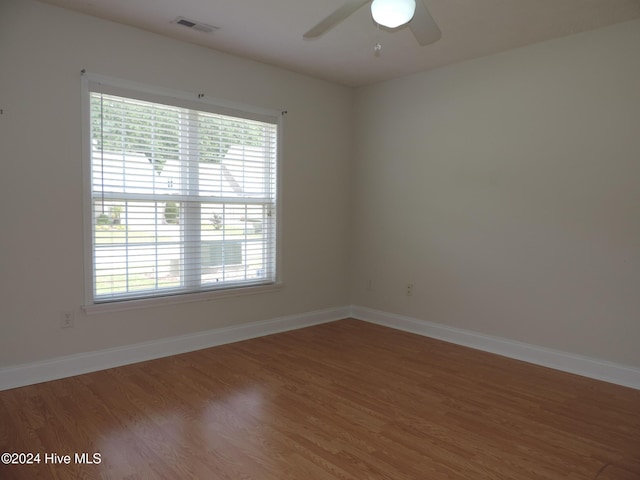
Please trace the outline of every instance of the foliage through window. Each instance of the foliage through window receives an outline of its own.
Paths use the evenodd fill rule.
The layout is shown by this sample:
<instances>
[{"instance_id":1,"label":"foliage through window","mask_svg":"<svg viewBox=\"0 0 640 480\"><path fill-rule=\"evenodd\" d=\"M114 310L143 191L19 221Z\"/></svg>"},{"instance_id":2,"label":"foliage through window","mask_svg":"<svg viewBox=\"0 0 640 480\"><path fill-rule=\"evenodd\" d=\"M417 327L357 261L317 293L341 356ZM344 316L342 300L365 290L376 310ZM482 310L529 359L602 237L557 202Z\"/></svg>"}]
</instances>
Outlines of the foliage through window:
<instances>
[{"instance_id":1,"label":"foliage through window","mask_svg":"<svg viewBox=\"0 0 640 480\"><path fill-rule=\"evenodd\" d=\"M276 279L276 177L278 125L276 116L233 111L203 103L185 102L160 97L160 101L149 101L145 94L114 95L109 87L88 81L90 138L91 204L91 242L93 303L97 303L258 285L273 284Z\"/></svg>"}]
</instances>

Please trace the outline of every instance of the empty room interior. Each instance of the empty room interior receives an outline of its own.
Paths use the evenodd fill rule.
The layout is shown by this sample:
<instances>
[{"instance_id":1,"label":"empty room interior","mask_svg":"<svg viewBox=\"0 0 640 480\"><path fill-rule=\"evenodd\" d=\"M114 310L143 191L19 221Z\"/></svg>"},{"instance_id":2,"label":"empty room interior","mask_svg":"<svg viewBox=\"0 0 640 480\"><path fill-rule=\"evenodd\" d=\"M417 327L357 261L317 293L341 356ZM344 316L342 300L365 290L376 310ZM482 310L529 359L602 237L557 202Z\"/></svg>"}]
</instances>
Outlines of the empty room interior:
<instances>
[{"instance_id":1,"label":"empty room interior","mask_svg":"<svg viewBox=\"0 0 640 480\"><path fill-rule=\"evenodd\" d=\"M0 197L3 208L0 247L0 479L369 479L640 480L640 0L348 0L206 0L161 1L0 0ZM409 5L408 17L386 27L387 10Z\"/></svg>"}]
</instances>

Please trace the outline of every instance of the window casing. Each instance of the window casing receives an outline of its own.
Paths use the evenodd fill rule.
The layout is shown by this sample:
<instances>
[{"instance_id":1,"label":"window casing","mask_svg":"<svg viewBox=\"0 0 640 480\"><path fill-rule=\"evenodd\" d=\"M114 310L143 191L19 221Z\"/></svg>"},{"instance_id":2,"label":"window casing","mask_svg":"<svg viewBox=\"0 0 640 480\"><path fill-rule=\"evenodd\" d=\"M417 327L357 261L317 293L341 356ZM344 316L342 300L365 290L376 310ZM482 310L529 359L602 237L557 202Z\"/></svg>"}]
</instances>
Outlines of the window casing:
<instances>
[{"instance_id":1,"label":"window casing","mask_svg":"<svg viewBox=\"0 0 640 480\"><path fill-rule=\"evenodd\" d=\"M87 134L85 152L89 192L85 196L85 211L90 230L87 236L87 305L207 292L226 291L278 283L277 235L278 209L277 179L279 116L273 112L246 111L206 102L194 95L158 93L151 89L121 87L117 82L85 78L84 85Z\"/></svg>"}]
</instances>

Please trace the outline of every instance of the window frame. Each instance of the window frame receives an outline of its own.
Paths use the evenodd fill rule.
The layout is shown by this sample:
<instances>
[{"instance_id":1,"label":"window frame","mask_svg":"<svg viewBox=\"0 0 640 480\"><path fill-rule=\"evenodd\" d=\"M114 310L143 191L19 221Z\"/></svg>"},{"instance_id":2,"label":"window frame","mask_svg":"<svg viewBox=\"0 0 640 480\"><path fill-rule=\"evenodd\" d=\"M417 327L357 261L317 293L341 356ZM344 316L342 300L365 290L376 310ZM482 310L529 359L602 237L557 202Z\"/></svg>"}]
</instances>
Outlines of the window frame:
<instances>
[{"instance_id":1,"label":"window frame","mask_svg":"<svg viewBox=\"0 0 640 480\"><path fill-rule=\"evenodd\" d=\"M81 77L82 140L83 217L84 271L84 303L83 308L88 314L208 300L221 297L264 293L281 289L283 284L281 276L282 268L281 240L282 224L282 155L283 121L285 112L257 107L215 98L208 99L206 95L180 91L84 72ZM219 114L274 123L277 127L275 195L275 212L274 281L261 284L253 284L225 285L219 288L208 288L198 291L169 292L163 295L145 296L138 298L121 298L105 301L96 301L94 294L94 246L91 117L90 109L92 88L96 84L102 93Z\"/></svg>"}]
</instances>

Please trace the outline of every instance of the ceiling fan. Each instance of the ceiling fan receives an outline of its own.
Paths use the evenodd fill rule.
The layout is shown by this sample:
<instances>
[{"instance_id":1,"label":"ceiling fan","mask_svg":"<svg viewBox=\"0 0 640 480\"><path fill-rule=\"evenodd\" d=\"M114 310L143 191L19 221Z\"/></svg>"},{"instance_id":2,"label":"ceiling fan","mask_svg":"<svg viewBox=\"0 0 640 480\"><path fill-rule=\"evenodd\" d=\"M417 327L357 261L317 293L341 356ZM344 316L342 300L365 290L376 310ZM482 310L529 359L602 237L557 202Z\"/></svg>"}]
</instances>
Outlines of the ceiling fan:
<instances>
[{"instance_id":1,"label":"ceiling fan","mask_svg":"<svg viewBox=\"0 0 640 480\"><path fill-rule=\"evenodd\" d=\"M372 3L371 8L374 21L380 25L395 28L407 24L421 47L435 42L441 38L441 32L422 0L347 0L344 4L304 34L302 38L309 39L319 37L345 19L367 3ZM390 15L387 19L386 13Z\"/></svg>"}]
</instances>

